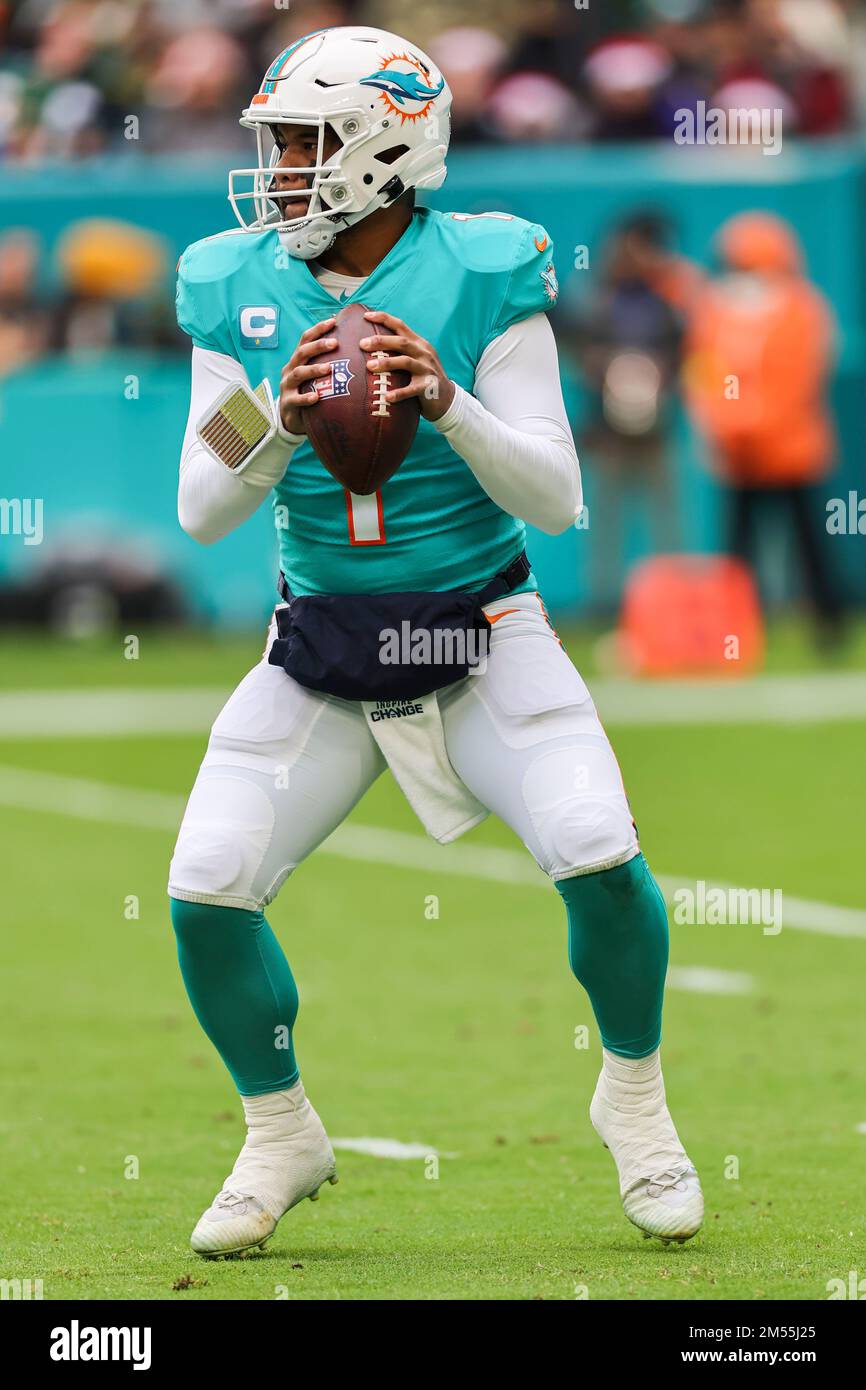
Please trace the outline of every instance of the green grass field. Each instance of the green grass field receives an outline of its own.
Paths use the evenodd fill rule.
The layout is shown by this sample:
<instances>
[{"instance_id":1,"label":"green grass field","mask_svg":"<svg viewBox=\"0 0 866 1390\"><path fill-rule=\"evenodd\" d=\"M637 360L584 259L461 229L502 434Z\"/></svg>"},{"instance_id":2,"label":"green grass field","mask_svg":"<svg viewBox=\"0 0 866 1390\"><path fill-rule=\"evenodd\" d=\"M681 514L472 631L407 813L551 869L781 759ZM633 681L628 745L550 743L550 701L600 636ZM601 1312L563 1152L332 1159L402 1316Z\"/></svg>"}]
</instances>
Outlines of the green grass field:
<instances>
[{"instance_id":1,"label":"green grass field","mask_svg":"<svg viewBox=\"0 0 866 1390\"><path fill-rule=\"evenodd\" d=\"M2 1215L0 1278L42 1279L45 1299L575 1299L826 1299L828 1279L866 1275L864 1026L863 989L866 931L848 937L792 928L770 937L755 926L672 926L672 965L748 975L748 993L668 992L663 1056L671 1110L703 1180L708 1213L703 1233L682 1248L643 1240L621 1214L613 1165L591 1129L587 1112L601 1057L588 1003L568 970L562 906L540 877L504 882L462 871L424 835L387 775L358 807L352 823L418 837L421 867L403 867L386 834L371 838L375 859L329 848L298 870L269 912L301 988L297 1050L306 1087L333 1137L383 1136L439 1151L439 1164L337 1152L341 1183L286 1216L266 1252L241 1261L200 1262L187 1250L188 1233L231 1165L243 1137L239 1105L221 1065L190 1013L177 970L164 886L176 812L194 777L206 734L9 737L0 696L0 818L3 846ZM792 897L863 910L862 811L866 716L860 721L609 727L650 862L659 874L781 889ZM119 642L74 647L59 665L26 640L0 649L5 692L56 691L59 720L67 691L232 685L259 654L261 634L224 643L144 637L139 661L123 661ZM477 846L524 852L505 828L490 821L456 846L464 868ZM793 670L808 660L798 637L783 633L770 652L770 669ZM578 1025L592 1024L589 1051L573 1046ZM429 895L439 897L439 919L424 915ZM89 800L80 778L104 788Z\"/></svg>"}]
</instances>

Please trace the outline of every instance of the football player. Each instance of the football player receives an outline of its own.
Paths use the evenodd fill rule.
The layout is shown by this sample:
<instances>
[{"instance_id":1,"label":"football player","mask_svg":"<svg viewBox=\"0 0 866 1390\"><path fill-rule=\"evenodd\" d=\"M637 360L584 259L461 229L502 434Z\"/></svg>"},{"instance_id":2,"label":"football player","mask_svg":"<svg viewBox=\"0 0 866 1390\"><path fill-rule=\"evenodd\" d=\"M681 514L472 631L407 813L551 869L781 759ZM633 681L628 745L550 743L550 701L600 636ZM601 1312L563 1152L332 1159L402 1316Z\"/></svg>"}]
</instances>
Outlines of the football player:
<instances>
[{"instance_id":1,"label":"football player","mask_svg":"<svg viewBox=\"0 0 866 1390\"><path fill-rule=\"evenodd\" d=\"M189 246L178 265L178 318L193 342L191 402L180 467L179 516L184 530L203 543L217 542L270 498L278 532L283 595L481 592L497 577L500 596L485 605L492 638L485 668L438 691L433 708L447 773L458 785L467 807L433 832L449 840L492 811L512 827L559 890L567 915L570 967L589 995L602 1038L602 1066L589 1117L615 1161L625 1213L646 1234L686 1240L703 1220L700 1184L669 1115L658 1055L669 930L663 899L642 854L615 758L587 690L552 628L523 552L525 521L553 535L571 527L582 506L578 463L561 396L556 348L546 313L558 294L550 238L543 227L503 213L442 213L415 206L415 192L444 182L451 97L445 79L425 53L394 34L359 26L313 32L278 55L241 119L257 136L257 164L230 176L230 200L242 226ZM308 689L267 658L277 630L273 622L265 653L219 713L184 817L171 866L169 890L181 970L193 1009L238 1086L248 1133L236 1164L192 1234L192 1250L208 1257L236 1253L264 1243L286 1211L336 1177L333 1152L321 1120L305 1094L290 1041L299 1001L290 967L263 913L295 867L333 832L392 758L393 748L359 703ZM373 497L353 497L321 465L305 436L304 411L319 405L302 387L331 371L313 359L335 347L334 317L341 303L364 302L389 359L370 354L369 371L400 367L411 382L385 394L389 403L416 396L422 420L410 452L390 481ZM220 450L228 398L265 382L246 402L276 413L247 459ZM401 784L412 801L412 774L404 769Z\"/></svg>"}]
</instances>

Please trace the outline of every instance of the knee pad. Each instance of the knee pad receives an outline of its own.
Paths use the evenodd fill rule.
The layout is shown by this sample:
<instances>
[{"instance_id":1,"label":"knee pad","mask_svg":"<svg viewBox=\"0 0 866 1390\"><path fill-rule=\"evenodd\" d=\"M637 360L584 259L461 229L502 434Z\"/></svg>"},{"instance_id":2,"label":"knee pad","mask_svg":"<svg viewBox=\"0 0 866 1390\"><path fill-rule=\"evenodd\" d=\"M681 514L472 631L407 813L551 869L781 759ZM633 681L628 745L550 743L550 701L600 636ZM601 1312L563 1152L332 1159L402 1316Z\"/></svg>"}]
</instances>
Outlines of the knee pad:
<instances>
[{"instance_id":1,"label":"knee pad","mask_svg":"<svg viewBox=\"0 0 866 1390\"><path fill-rule=\"evenodd\" d=\"M276 812L273 778L243 767L203 766L187 806L170 867L169 892L176 899L235 908L257 909L271 901L293 866L274 863L273 847Z\"/></svg>"},{"instance_id":2,"label":"knee pad","mask_svg":"<svg viewBox=\"0 0 866 1390\"><path fill-rule=\"evenodd\" d=\"M534 758L523 777L523 796L544 855L541 866L554 881L577 874L594 872L626 862L639 852L637 834L617 766L606 739L548 749Z\"/></svg>"}]
</instances>

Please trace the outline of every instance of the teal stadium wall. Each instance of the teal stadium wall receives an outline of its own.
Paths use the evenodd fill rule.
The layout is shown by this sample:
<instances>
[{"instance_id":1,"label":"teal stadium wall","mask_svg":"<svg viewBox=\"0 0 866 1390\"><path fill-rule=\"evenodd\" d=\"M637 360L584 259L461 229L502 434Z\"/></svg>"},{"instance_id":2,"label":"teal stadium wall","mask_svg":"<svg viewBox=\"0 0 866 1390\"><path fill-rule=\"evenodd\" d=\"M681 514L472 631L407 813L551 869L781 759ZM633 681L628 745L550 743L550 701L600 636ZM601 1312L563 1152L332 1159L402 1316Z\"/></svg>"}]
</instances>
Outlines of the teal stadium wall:
<instances>
[{"instance_id":1,"label":"teal stadium wall","mask_svg":"<svg viewBox=\"0 0 866 1390\"><path fill-rule=\"evenodd\" d=\"M544 223L554 239L559 280L568 291L580 287L588 272L574 269L575 247L588 246L591 266L609 227L628 211L653 206L671 215L682 253L711 264L713 235L724 220L739 209L761 207L790 219L803 242L811 276L833 303L839 326L839 358L831 395L840 439L838 470L819 498L864 490L864 385L866 381L866 153L859 142L789 143L776 158L741 150L697 150L669 146L456 151L447 183L432 201L442 209L507 211ZM209 620L238 627L262 621L273 602L275 551L269 510L215 547L200 547L179 531L175 508L177 458L187 410L187 369L183 359L124 350L93 359L53 359L8 377L0 385L0 497L43 497L46 536L43 550L102 536L151 554L184 583L198 611ZM5 170L0 193L0 227L33 226L43 239L49 269L57 237L78 217L118 216L161 233L174 260L187 243L231 225L223 165L130 160L40 171ZM604 518L592 515L593 460L585 459L585 474L592 528L553 538L531 532L529 550L549 604L560 613L586 611L589 606L587 548L603 534ZM681 415L675 433L675 467L685 550L712 551L720 544L722 516L717 488L702 464L700 446ZM833 538L833 555L851 597L866 602L866 576L858 565L856 537ZM0 576L18 574L42 557L16 537L1 536ZM577 426L583 406L582 391L565 366L565 395ZM630 559L645 553L649 542L636 516L630 539ZM139 378L139 397L128 401L124 386L131 374Z\"/></svg>"}]
</instances>

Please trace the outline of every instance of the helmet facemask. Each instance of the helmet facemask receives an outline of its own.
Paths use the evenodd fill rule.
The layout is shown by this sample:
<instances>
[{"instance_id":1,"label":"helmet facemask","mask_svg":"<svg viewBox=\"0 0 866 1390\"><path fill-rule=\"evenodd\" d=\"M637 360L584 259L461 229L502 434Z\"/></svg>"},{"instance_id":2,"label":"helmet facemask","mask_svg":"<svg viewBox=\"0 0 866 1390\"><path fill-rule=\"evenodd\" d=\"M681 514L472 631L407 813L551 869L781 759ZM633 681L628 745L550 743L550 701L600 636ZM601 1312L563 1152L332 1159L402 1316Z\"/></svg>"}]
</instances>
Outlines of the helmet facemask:
<instances>
[{"instance_id":1,"label":"helmet facemask","mask_svg":"<svg viewBox=\"0 0 866 1390\"><path fill-rule=\"evenodd\" d=\"M354 202L350 188L339 172L345 145L341 145L326 161L324 154L326 129L335 127L327 117L300 113L296 117L286 113L279 119L243 121L255 129L258 161L256 167L231 170L229 176L229 200L241 226L251 231L274 230L286 234L287 242L294 243L301 232L305 232L304 242L309 244L308 258L322 253L332 242L336 232L344 227L343 208L349 212ZM314 163L302 166L282 166L278 171L285 175L298 175L304 179L306 186L280 192L276 186L277 170L283 151L275 137L275 127L294 124L317 129L317 149ZM283 216L283 205L304 199L308 202L304 216L288 219ZM249 188L238 187L241 180L249 182ZM351 124L348 116L341 124Z\"/></svg>"}]
</instances>

